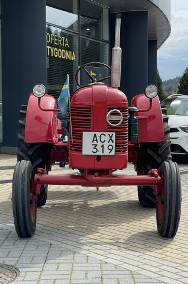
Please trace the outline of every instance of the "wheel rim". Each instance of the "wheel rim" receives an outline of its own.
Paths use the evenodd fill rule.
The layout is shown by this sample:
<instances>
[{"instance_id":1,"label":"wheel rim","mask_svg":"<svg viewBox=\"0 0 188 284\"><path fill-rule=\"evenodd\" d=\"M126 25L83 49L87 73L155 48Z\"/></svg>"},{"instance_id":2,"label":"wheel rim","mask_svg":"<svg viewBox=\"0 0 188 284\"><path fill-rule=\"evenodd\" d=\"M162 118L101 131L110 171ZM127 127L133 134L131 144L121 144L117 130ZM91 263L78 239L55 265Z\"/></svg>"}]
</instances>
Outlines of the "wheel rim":
<instances>
[{"instance_id":1,"label":"wheel rim","mask_svg":"<svg viewBox=\"0 0 188 284\"><path fill-rule=\"evenodd\" d=\"M35 222L36 214L36 199L37 199L34 193L34 179L33 175L31 175L30 180L30 215L33 223Z\"/></svg>"}]
</instances>

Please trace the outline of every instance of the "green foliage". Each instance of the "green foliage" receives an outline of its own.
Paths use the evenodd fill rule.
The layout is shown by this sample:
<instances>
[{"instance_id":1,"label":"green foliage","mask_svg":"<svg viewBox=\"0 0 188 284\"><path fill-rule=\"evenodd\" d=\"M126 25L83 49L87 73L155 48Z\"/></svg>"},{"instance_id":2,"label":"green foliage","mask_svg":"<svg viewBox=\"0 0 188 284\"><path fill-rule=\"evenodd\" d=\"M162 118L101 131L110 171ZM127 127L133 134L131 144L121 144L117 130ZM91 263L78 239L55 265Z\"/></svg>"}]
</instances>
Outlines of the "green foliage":
<instances>
[{"instance_id":1,"label":"green foliage","mask_svg":"<svg viewBox=\"0 0 188 284\"><path fill-rule=\"evenodd\" d=\"M161 102L164 98L165 97L164 94L162 86L162 81L158 71L157 72L157 83L158 93L159 99Z\"/></svg>"},{"instance_id":2,"label":"green foliage","mask_svg":"<svg viewBox=\"0 0 188 284\"><path fill-rule=\"evenodd\" d=\"M177 93L185 95L188 95L188 67L187 67L183 75L180 79L179 86L178 84L178 89Z\"/></svg>"},{"instance_id":3,"label":"green foliage","mask_svg":"<svg viewBox=\"0 0 188 284\"><path fill-rule=\"evenodd\" d=\"M166 97L172 94L178 93L177 92L178 88L180 79L180 77L177 77L173 79L170 79L163 81L163 88L164 96Z\"/></svg>"}]
</instances>

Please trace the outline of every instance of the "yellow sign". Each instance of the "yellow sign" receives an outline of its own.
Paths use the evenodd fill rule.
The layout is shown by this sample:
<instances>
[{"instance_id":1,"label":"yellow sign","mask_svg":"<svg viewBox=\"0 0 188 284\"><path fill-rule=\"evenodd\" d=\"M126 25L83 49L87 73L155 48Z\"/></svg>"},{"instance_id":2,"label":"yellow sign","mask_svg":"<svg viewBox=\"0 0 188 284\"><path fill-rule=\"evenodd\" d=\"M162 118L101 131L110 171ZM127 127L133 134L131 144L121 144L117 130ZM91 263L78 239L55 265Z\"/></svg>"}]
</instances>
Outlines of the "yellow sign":
<instances>
[{"instance_id":1,"label":"yellow sign","mask_svg":"<svg viewBox=\"0 0 188 284\"><path fill-rule=\"evenodd\" d=\"M69 49L69 45L68 38L66 37L51 33L47 33L46 35L47 45L47 56L49 56L63 59L70 60L76 60L76 55L74 51L70 50ZM57 46L58 47L50 46L53 45Z\"/></svg>"},{"instance_id":2,"label":"yellow sign","mask_svg":"<svg viewBox=\"0 0 188 284\"><path fill-rule=\"evenodd\" d=\"M92 72L92 69L90 72L90 76L95 77L96 77L96 73Z\"/></svg>"}]
</instances>

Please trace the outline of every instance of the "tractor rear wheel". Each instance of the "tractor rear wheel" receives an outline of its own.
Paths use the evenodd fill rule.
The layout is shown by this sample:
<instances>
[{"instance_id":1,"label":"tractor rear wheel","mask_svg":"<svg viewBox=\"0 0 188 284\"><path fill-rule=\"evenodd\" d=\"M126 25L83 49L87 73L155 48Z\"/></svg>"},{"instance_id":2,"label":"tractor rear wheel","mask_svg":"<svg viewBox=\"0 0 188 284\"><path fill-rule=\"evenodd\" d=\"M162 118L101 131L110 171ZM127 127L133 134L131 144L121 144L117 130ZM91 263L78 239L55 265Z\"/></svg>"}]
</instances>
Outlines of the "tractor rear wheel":
<instances>
[{"instance_id":1,"label":"tractor rear wheel","mask_svg":"<svg viewBox=\"0 0 188 284\"><path fill-rule=\"evenodd\" d=\"M37 203L37 207L40 207L45 205L47 200L48 189L48 185L41 185L40 191L40 195L38 196Z\"/></svg>"},{"instance_id":2,"label":"tractor rear wheel","mask_svg":"<svg viewBox=\"0 0 188 284\"><path fill-rule=\"evenodd\" d=\"M37 212L36 208L36 203L37 197L34 193L34 181L33 179L34 175L32 165L29 161L22 160L16 164L13 176L12 193L12 200L13 212L15 228L17 233L20 238L24 238L31 237L34 233L36 229L36 216Z\"/></svg>"},{"instance_id":3,"label":"tractor rear wheel","mask_svg":"<svg viewBox=\"0 0 188 284\"><path fill-rule=\"evenodd\" d=\"M17 161L26 160L31 162L34 172L35 172L38 167L44 168L46 166L45 165L49 164L50 158L50 144L42 143L26 143L24 142L25 132L25 125L26 117L27 105L22 105L21 108L20 112L19 125L18 138L17 157ZM45 205L47 198L47 185L41 185L41 187L40 194L38 198L37 205L39 207Z\"/></svg>"},{"instance_id":4,"label":"tractor rear wheel","mask_svg":"<svg viewBox=\"0 0 188 284\"><path fill-rule=\"evenodd\" d=\"M142 151L143 154L144 152L143 159L141 160L145 161L145 165L141 166L139 172L138 170L138 174L147 174L149 170L154 169L159 169L159 168L164 161L172 160L171 159L171 153L170 144L171 146L170 137L170 128L168 124L168 117L167 115L163 115L163 119L164 131L165 140L162 142L151 143L147 143L141 147ZM146 207L155 208L156 206L156 199L153 192L153 186L138 186L138 196L141 206Z\"/></svg>"},{"instance_id":5,"label":"tractor rear wheel","mask_svg":"<svg viewBox=\"0 0 188 284\"><path fill-rule=\"evenodd\" d=\"M171 238L175 236L178 229L181 211L181 189L180 176L179 169L177 164L171 161L167 161L162 164L159 170L159 173L161 177L162 181L161 185L159 187L159 194L157 197L156 215L157 223L157 228L159 233L162 237Z\"/></svg>"}]
</instances>

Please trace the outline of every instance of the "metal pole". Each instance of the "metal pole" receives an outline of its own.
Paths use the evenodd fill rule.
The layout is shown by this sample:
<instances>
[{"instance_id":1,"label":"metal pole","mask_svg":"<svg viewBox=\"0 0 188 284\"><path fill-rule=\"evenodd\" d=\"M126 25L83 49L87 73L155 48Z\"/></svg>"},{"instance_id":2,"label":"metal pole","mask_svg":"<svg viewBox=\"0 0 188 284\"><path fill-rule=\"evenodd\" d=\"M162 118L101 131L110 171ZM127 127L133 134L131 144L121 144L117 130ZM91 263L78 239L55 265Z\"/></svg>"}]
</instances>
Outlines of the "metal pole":
<instances>
[{"instance_id":1,"label":"metal pole","mask_svg":"<svg viewBox=\"0 0 188 284\"><path fill-rule=\"evenodd\" d=\"M116 88L120 87L121 75L121 62L122 50L120 47L120 35L121 23L121 19L122 18L118 17L116 19L115 37L115 45L113 49L112 50L112 58L111 75L111 86L115 88Z\"/></svg>"}]
</instances>

